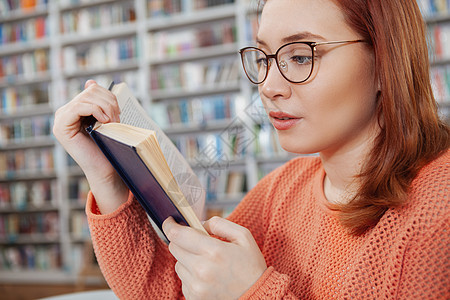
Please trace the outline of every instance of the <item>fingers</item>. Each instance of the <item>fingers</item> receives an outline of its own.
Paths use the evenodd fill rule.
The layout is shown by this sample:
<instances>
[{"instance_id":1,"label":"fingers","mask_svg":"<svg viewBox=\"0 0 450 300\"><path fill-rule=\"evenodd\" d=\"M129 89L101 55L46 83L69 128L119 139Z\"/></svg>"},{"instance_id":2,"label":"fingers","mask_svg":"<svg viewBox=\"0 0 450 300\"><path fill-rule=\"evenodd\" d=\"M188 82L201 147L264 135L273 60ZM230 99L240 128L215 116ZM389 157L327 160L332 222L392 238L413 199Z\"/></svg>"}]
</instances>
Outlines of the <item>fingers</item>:
<instances>
[{"instance_id":1,"label":"fingers","mask_svg":"<svg viewBox=\"0 0 450 300\"><path fill-rule=\"evenodd\" d=\"M205 229L211 234L225 239L233 243L242 245L254 242L253 236L248 229L244 227L230 221L226 219L218 217L213 217L205 222L204 225Z\"/></svg>"},{"instance_id":2,"label":"fingers","mask_svg":"<svg viewBox=\"0 0 450 300\"><path fill-rule=\"evenodd\" d=\"M84 88L87 89L90 85L95 84L96 84L96 81L91 79L90 79L86 81L85 84Z\"/></svg>"},{"instance_id":3,"label":"fingers","mask_svg":"<svg viewBox=\"0 0 450 300\"><path fill-rule=\"evenodd\" d=\"M99 121L104 123L110 121L119 122L120 109L115 95L106 89L100 86L93 80L88 80L85 85L85 90L80 93L71 100L70 102L58 109L57 114L62 115L64 123L69 123L66 118L72 119L73 118L77 119L84 116L94 115Z\"/></svg>"},{"instance_id":4,"label":"fingers","mask_svg":"<svg viewBox=\"0 0 450 300\"><path fill-rule=\"evenodd\" d=\"M213 246L218 240L209 237L197 230L190 227L181 225L177 223L172 217L168 217L164 222L162 226L164 232L171 243L175 244L189 252L194 254L198 254L202 253L203 249Z\"/></svg>"},{"instance_id":5,"label":"fingers","mask_svg":"<svg viewBox=\"0 0 450 300\"><path fill-rule=\"evenodd\" d=\"M92 115L99 121L103 123L112 122L119 122L120 109L118 105L116 97L108 90L100 86L93 80L88 80L85 85L86 89L81 92L65 105L59 108L55 114L53 132L55 136L65 147L65 148L74 146L71 144L66 144L66 142L71 142L75 136L77 141L84 136L84 128L82 128L82 123L85 117Z\"/></svg>"},{"instance_id":6,"label":"fingers","mask_svg":"<svg viewBox=\"0 0 450 300\"><path fill-rule=\"evenodd\" d=\"M100 86L93 80L88 80L85 85L85 90L73 99L74 104L79 102L92 104L93 111L102 111L109 121L115 122L119 122L120 109L115 95L105 88Z\"/></svg>"},{"instance_id":7,"label":"fingers","mask_svg":"<svg viewBox=\"0 0 450 300\"><path fill-rule=\"evenodd\" d=\"M267 268L264 257L249 231L243 227L221 218L215 217L205 223L206 230L215 235L226 239L231 242L224 241L205 235L194 229L177 224L172 218L168 218L163 224L163 230L170 241L169 250L177 261L175 269L182 283L183 292L186 298L205 299L214 299L229 298L236 299L253 284Z\"/></svg>"}]
</instances>

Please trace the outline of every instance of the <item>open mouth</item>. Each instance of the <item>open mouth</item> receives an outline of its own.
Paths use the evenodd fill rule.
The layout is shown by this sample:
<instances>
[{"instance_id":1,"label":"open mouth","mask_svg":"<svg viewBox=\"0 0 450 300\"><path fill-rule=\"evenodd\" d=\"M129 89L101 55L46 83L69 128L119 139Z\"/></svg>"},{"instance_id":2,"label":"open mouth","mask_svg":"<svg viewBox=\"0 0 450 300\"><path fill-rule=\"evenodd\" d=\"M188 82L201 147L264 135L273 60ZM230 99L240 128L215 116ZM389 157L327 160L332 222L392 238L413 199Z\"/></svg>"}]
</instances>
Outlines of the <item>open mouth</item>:
<instances>
[{"instance_id":1,"label":"open mouth","mask_svg":"<svg viewBox=\"0 0 450 300\"><path fill-rule=\"evenodd\" d=\"M271 111L269 114L270 117L273 125L277 130L286 130L291 128L297 124L297 123L301 118L279 111Z\"/></svg>"}]
</instances>

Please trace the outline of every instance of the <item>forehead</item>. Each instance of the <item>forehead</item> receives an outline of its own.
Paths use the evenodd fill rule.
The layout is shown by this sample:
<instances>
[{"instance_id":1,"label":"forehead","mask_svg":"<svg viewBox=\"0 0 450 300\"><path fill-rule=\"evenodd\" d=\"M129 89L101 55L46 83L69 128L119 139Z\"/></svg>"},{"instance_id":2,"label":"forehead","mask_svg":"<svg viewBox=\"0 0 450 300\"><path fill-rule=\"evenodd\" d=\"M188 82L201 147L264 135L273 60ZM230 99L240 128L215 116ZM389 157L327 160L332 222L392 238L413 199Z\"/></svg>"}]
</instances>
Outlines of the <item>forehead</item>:
<instances>
[{"instance_id":1,"label":"forehead","mask_svg":"<svg viewBox=\"0 0 450 300\"><path fill-rule=\"evenodd\" d=\"M345 16L338 6L331 0L268 0L263 9L258 34L258 39L268 43L276 43L281 41L284 37L297 34L303 32L308 32L322 36L326 39L347 39L355 35L345 21Z\"/></svg>"}]
</instances>

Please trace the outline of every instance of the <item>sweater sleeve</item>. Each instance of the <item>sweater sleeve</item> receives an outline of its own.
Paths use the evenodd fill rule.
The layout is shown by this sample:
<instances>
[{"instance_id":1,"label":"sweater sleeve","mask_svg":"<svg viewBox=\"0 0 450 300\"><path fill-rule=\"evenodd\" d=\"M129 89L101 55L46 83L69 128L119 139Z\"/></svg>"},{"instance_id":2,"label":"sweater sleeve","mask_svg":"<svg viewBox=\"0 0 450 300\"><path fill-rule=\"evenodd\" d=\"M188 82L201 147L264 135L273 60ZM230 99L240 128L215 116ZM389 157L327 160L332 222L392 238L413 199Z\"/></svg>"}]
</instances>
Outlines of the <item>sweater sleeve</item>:
<instances>
[{"instance_id":1,"label":"sweater sleeve","mask_svg":"<svg viewBox=\"0 0 450 300\"><path fill-rule=\"evenodd\" d=\"M170 253L166 244L160 239L150 223L147 216L130 192L128 201L111 214L100 215L94 196L89 192L86 210L95 253L102 272L110 287L120 299L182 299L181 283L175 272L174 266L176 261Z\"/></svg>"},{"instance_id":2,"label":"sweater sleeve","mask_svg":"<svg viewBox=\"0 0 450 300\"><path fill-rule=\"evenodd\" d=\"M273 267L269 267L261 276L256 283L239 298L239 300L248 300L271 299L276 300L280 299L287 300L291 300L298 299L289 289L289 277L276 271Z\"/></svg>"},{"instance_id":3,"label":"sweater sleeve","mask_svg":"<svg viewBox=\"0 0 450 300\"><path fill-rule=\"evenodd\" d=\"M439 222L425 232L407 246L402 265L403 265L398 292L396 299L450 299L450 264L449 243L450 221L447 215Z\"/></svg>"}]
</instances>

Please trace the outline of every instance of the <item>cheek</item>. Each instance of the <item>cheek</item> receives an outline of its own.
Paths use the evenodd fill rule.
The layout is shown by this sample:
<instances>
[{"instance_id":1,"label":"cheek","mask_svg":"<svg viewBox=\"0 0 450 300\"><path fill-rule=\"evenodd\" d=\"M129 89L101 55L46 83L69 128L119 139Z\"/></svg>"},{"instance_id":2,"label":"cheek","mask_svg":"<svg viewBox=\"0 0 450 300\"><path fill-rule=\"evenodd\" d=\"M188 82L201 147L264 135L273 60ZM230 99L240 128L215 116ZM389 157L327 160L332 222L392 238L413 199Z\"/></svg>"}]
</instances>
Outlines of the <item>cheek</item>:
<instances>
[{"instance_id":1,"label":"cheek","mask_svg":"<svg viewBox=\"0 0 450 300\"><path fill-rule=\"evenodd\" d=\"M365 63L347 69L336 76L336 69L324 69L317 75L313 81L306 85L298 87L295 97L299 99L305 115L303 126L297 130L295 134L303 137L303 142L309 141L301 146L309 146L308 152L319 152L335 145L342 145L342 143L351 143L363 137L367 129L376 124L376 96L377 92L372 66ZM295 146L292 139L288 139L287 135L280 134L280 142L292 151Z\"/></svg>"},{"instance_id":2,"label":"cheek","mask_svg":"<svg viewBox=\"0 0 450 300\"><path fill-rule=\"evenodd\" d=\"M357 51L354 54L355 59L348 60L338 60L333 63L327 64L334 67L322 68L310 88L311 92L315 91L316 95L313 100L316 103L310 103L310 108L316 112L310 115L317 117L320 122L324 122L336 120L344 123L348 121L357 120L360 118L364 119L371 116L375 107L377 90L373 63L371 56L367 56L367 52ZM366 55L362 57L362 52Z\"/></svg>"}]
</instances>

